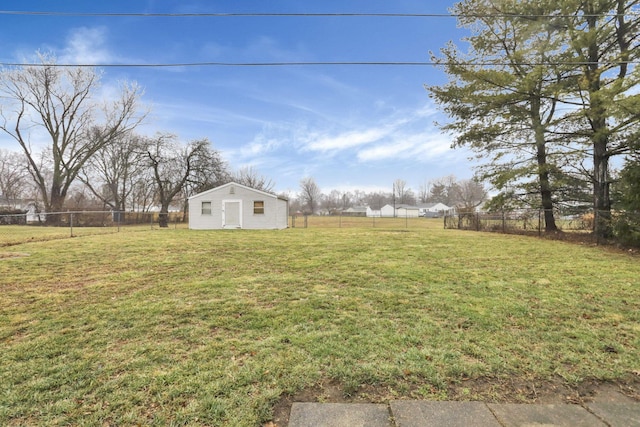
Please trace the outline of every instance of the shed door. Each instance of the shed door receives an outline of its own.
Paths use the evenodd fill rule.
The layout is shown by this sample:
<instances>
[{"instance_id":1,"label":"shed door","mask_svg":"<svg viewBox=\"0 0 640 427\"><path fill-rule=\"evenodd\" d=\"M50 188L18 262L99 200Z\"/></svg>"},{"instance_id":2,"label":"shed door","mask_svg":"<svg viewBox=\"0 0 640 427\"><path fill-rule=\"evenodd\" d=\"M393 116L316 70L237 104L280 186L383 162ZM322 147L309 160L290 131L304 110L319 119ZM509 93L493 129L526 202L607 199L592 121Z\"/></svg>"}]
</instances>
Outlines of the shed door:
<instances>
[{"instance_id":1,"label":"shed door","mask_svg":"<svg viewBox=\"0 0 640 427\"><path fill-rule=\"evenodd\" d=\"M222 213L223 217L222 220L224 228L241 228L241 205L240 201L224 201L224 208Z\"/></svg>"}]
</instances>

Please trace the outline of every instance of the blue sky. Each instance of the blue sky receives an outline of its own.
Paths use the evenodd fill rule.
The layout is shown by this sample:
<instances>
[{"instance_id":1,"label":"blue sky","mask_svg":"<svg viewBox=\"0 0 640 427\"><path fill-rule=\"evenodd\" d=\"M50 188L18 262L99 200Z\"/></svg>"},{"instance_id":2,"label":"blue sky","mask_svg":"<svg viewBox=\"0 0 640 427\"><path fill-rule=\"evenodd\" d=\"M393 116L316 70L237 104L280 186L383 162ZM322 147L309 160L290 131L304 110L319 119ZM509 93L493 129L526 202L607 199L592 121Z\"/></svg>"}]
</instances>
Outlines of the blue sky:
<instances>
[{"instance_id":1,"label":"blue sky","mask_svg":"<svg viewBox=\"0 0 640 427\"><path fill-rule=\"evenodd\" d=\"M414 190L428 180L452 174L462 179L473 176L468 151L450 149L451 137L440 133L434 123L446 120L429 98L424 85L445 83L447 77L441 70L428 66L321 66L229 67L211 66L146 68L114 67L104 68L103 85L106 94L122 80L136 80L145 90L143 100L152 110L140 133L169 132L186 141L207 137L233 169L249 165L275 182L277 191L298 191L301 178L313 177L324 192L339 190L390 190L394 179L403 179ZM60 63L88 64L165 64L207 62L257 63L267 62L429 62L429 51L437 51L451 40L460 45L465 32L457 28L454 17L186 17L42 16L0 14L0 63L31 61L37 50L55 53ZM108 2L24 0L0 7L4 10L98 13L386 13L443 14L455 2L436 0L304 0L183 0L112 0ZM18 150L17 144L0 135L0 147Z\"/></svg>"}]
</instances>

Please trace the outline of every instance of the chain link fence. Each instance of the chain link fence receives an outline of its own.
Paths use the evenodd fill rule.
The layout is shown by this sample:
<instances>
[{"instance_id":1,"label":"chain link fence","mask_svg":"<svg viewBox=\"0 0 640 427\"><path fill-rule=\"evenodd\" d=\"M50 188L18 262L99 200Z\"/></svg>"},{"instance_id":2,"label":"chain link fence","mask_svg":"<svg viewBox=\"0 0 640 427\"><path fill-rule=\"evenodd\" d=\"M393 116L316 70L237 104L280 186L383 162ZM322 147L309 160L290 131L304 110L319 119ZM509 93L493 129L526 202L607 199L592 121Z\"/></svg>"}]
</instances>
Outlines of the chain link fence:
<instances>
[{"instance_id":1,"label":"chain link fence","mask_svg":"<svg viewBox=\"0 0 640 427\"><path fill-rule=\"evenodd\" d=\"M545 210L539 209L522 209L524 210L495 212L450 212L444 216L444 228L467 230L497 232L508 234L534 234L541 236L546 232ZM601 212L587 211L579 213L554 210L553 217L558 231L562 232L567 236L580 237L586 239L595 239L593 232L596 221L602 221L605 227L611 230L611 237L623 244L633 246L640 245L640 213L616 211L610 212ZM606 243L600 241L596 243Z\"/></svg>"},{"instance_id":2,"label":"chain link fence","mask_svg":"<svg viewBox=\"0 0 640 427\"><path fill-rule=\"evenodd\" d=\"M10 246L33 241L41 241L91 235L159 229L159 214L155 212L79 211L54 213L0 213L0 247ZM545 232L544 210L523 210L488 213L484 212L450 212L439 218L407 217L369 217L338 215L330 216L293 215L289 219L289 228L374 228L397 229L427 229L442 228L468 230L496 232L508 234L526 234L542 236ZM614 212L596 217L593 212L569 213L554 210L554 218L559 231L565 236L594 241L593 232L595 221L603 218L607 221L617 242L629 246L640 246L640 213L626 212ZM168 217L168 228L188 228L188 217L181 212L171 212Z\"/></svg>"},{"instance_id":3,"label":"chain link fence","mask_svg":"<svg viewBox=\"0 0 640 427\"><path fill-rule=\"evenodd\" d=\"M42 213L22 212L0 213L0 247L14 245L32 241L41 241L91 235L159 229L159 213L155 212L88 211L69 211L54 213ZM168 217L168 225L173 228L186 227L187 222L182 212L171 212Z\"/></svg>"},{"instance_id":4,"label":"chain link fence","mask_svg":"<svg viewBox=\"0 0 640 427\"><path fill-rule=\"evenodd\" d=\"M289 227L294 228L378 228L401 229L428 228L442 228L443 224L442 217L431 218L406 216L390 217L374 217L343 215L293 215L289 217Z\"/></svg>"},{"instance_id":5,"label":"chain link fence","mask_svg":"<svg viewBox=\"0 0 640 427\"><path fill-rule=\"evenodd\" d=\"M445 228L481 231L490 231L506 233L535 233L540 234L545 231L545 210L524 209L519 211L485 212L450 212L444 218ZM588 232L593 231L594 219L593 213L589 212L578 214L564 214L559 211L554 211L554 217L557 228L561 231Z\"/></svg>"}]
</instances>

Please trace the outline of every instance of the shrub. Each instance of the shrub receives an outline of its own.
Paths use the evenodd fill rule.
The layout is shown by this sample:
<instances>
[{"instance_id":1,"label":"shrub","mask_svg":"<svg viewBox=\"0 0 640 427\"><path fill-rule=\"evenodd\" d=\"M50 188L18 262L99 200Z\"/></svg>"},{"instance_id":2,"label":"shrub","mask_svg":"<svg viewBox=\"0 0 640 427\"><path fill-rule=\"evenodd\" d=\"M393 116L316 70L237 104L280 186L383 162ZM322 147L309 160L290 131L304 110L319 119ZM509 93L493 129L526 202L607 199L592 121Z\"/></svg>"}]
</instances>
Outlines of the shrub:
<instances>
[{"instance_id":1,"label":"shrub","mask_svg":"<svg viewBox=\"0 0 640 427\"><path fill-rule=\"evenodd\" d=\"M26 215L27 211L23 210L15 209L0 209L0 225L25 224L26 224Z\"/></svg>"},{"instance_id":2,"label":"shrub","mask_svg":"<svg viewBox=\"0 0 640 427\"><path fill-rule=\"evenodd\" d=\"M640 214L625 212L614 217L613 222L613 231L616 238L621 245L629 246L640 247Z\"/></svg>"}]
</instances>

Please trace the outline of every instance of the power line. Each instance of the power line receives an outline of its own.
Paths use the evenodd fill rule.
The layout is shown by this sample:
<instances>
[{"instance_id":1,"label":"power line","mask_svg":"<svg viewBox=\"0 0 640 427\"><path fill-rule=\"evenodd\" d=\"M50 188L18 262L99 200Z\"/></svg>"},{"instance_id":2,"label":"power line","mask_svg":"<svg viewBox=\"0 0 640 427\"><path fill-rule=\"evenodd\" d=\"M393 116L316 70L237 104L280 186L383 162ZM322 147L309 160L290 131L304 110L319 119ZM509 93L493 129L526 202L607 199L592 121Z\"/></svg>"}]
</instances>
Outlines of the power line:
<instances>
[{"instance_id":1,"label":"power line","mask_svg":"<svg viewBox=\"0 0 640 427\"><path fill-rule=\"evenodd\" d=\"M255 12L243 13L227 13L223 12L203 13L127 13L91 12L67 12L45 11L0 11L0 15L48 16L61 17L173 17L181 18L188 17L379 17L402 18L458 18L462 17L479 18L493 17L549 18L573 18L577 15L563 14L511 14L507 13L487 14L460 14L438 13L259 13ZM639 12L629 12L622 14L581 14L582 17L611 17L640 16Z\"/></svg>"},{"instance_id":2,"label":"power line","mask_svg":"<svg viewBox=\"0 0 640 427\"><path fill-rule=\"evenodd\" d=\"M515 64L508 62L454 62L418 61L414 62L400 61L393 62L375 61L318 61L314 62L199 62L177 63L166 63L94 64L69 64L47 63L22 63L0 62L0 66L9 67L51 67L64 68L75 67L86 68L91 67L102 68L167 68L190 67L269 67L322 66L405 66L409 67L420 66L499 66L511 66ZM569 65L578 66L601 65L635 65L640 64L640 60L632 61L608 61L592 62L586 61L564 62L524 62L516 64L522 66L554 66Z\"/></svg>"}]
</instances>

